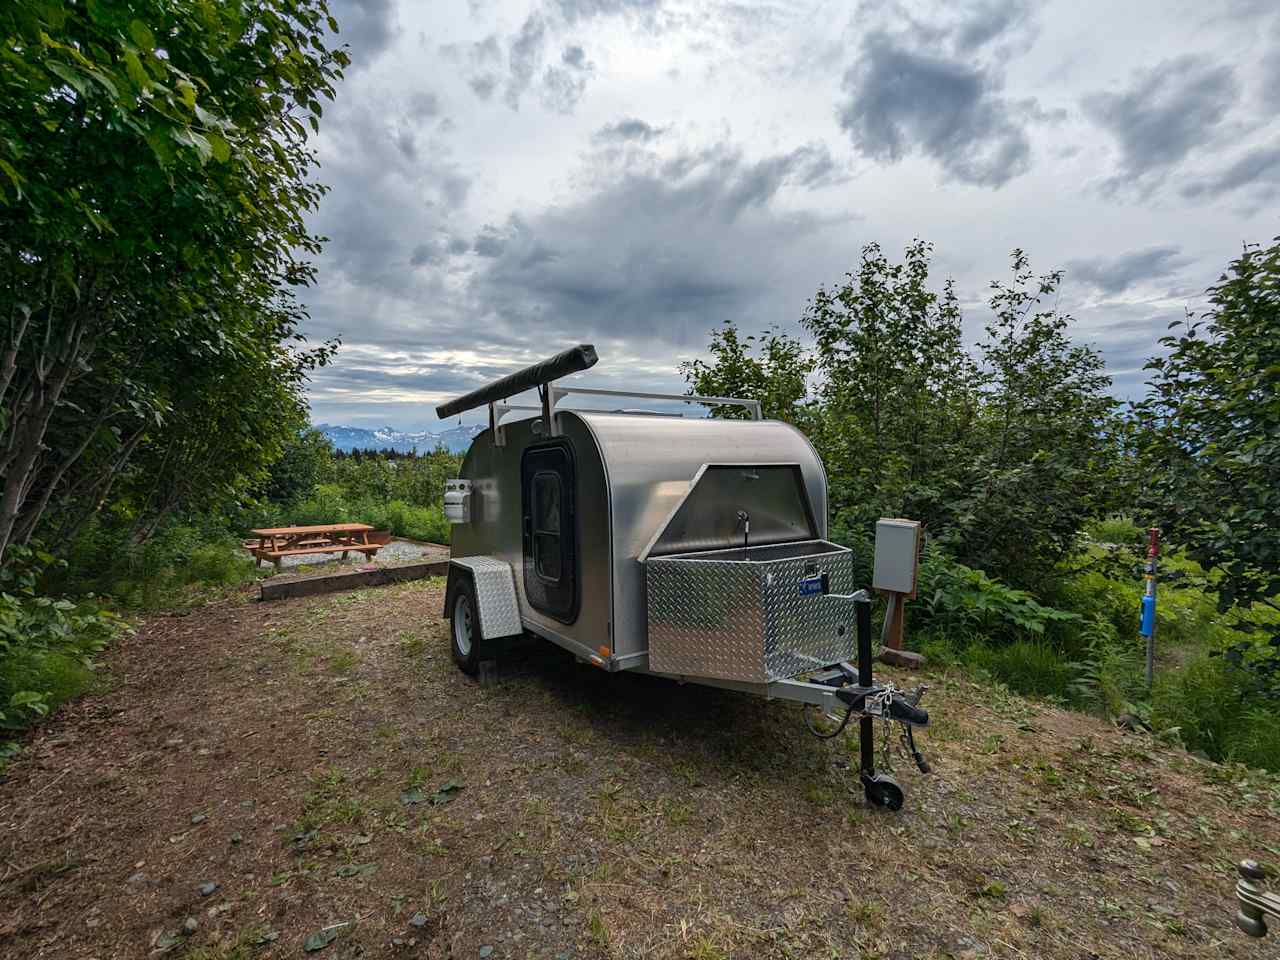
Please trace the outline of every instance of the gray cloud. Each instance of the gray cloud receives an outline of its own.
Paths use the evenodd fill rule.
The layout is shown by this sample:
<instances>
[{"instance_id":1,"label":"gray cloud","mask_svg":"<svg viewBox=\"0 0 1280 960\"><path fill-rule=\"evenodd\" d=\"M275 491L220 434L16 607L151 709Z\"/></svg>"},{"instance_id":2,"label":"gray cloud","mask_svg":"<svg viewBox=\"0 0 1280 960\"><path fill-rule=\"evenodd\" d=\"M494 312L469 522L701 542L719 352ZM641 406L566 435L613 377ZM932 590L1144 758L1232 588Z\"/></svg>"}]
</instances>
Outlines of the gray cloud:
<instances>
[{"instance_id":1,"label":"gray cloud","mask_svg":"<svg viewBox=\"0 0 1280 960\"><path fill-rule=\"evenodd\" d=\"M489 34L482 39L472 43L464 48L455 43L441 45L437 50L444 59L462 64L466 82L478 98L487 101L492 97L500 81L497 69L504 59L497 34Z\"/></svg>"},{"instance_id":2,"label":"gray cloud","mask_svg":"<svg viewBox=\"0 0 1280 960\"><path fill-rule=\"evenodd\" d=\"M917 149L940 163L950 178L981 186L999 187L1030 168L1030 142L1022 127L1019 107L999 96L999 81L993 74L966 61L913 52L882 31L865 38L860 61L845 74L843 88L850 98L839 112L839 125L849 133L855 148L864 155L880 161L897 162Z\"/></svg>"},{"instance_id":3,"label":"gray cloud","mask_svg":"<svg viewBox=\"0 0 1280 960\"><path fill-rule=\"evenodd\" d=\"M1170 276L1192 262L1190 258L1183 256L1179 246L1166 245L1137 250L1112 258L1101 257L1071 261L1066 268L1068 280L1078 280L1094 287L1105 294L1117 295L1136 285Z\"/></svg>"},{"instance_id":4,"label":"gray cloud","mask_svg":"<svg viewBox=\"0 0 1280 960\"><path fill-rule=\"evenodd\" d=\"M397 302L423 303L440 296L437 269L456 248L455 240L446 245L440 238L452 235L451 221L466 205L471 183L469 175L451 159L447 145L438 135L398 128L386 121L381 91L361 94L359 88L349 86L326 112L320 145L324 158L324 180L335 187L312 221L313 230L330 238L318 261L319 283L304 295L313 316L307 332L316 339L359 331L361 336L371 336L376 325L382 334L395 325L387 318L370 319Z\"/></svg>"},{"instance_id":5,"label":"gray cloud","mask_svg":"<svg viewBox=\"0 0 1280 960\"><path fill-rule=\"evenodd\" d=\"M541 90L541 100L546 107L556 112L566 114L571 113L584 93L586 85L586 76L581 73L554 68L548 68L543 79Z\"/></svg>"},{"instance_id":6,"label":"gray cloud","mask_svg":"<svg viewBox=\"0 0 1280 960\"><path fill-rule=\"evenodd\" d=\"M332 0L330 7L331 13L339 25L338 39L341 43L348 44L352 62L349 71L358 71L370 65L390 44L398 28L394 0Z\"/></svg>"},{"instance_id":7,"label":"gray cloud","mask_svg":"<svg viewBox=\"0 0 1280 960\"><path fill-rule=\"evenodd\" d=\"M560 113L571 113L584 93L588 77L594 72L594 64L586 60L584 48L572 45L564 49L561 56L561 66L548 67L542 81L541 98L545 106Z\"/></svg>"},{"instance_id":8,"label":"gray cloud","mask_svg":"<svg viewBox=\"0 0 1280 960\"><path fill-rule=\"evenodd\" d=\"M1256 187L1260 189L1260 200L1272 199L1280 185L1280 147L1262 146L1250 150L1215 175L1190 181L1181 190L1182 195L1189 199L1211 199L1242 188Z\"/></svg>"},{"instance_id":9,"label":"gray cloud","mask_svg":"<svg viewBox=\"0 0 1280 960\"><path fill-rule=\"evenodd\" d=\"M530 84L543 55L543 50L546 40L546 25L541 15L534 11L527 19L510 43L508 55L509 71L504 98L507 104L514 110L518 109L521 97Z\"/></svg>"},{"instance_id":10,"label":"gray cloud","mask_svg":"<svg viewBox=\"0 0 1280 960\"><path fill-rule=\"evenodd\" d=\"M1028 0L987 0L973 5L967 9L963 8L965 15L955 31L955 46L962 51L975 51L1005 35L1010 31L1028 24L1031 10Z\"/></svg>"},{"instance_id":11,"label":"gray cloud","mask_svg":"<svg viewBox=\"0 0 1280 960\"><path fill-rule=\"evenodd\" d=\"M449 257L462 255L471 250L471 245L465 238L455 235L421 243L414 247L409 258L409 262L412 267L433 266L439 266L445 264Z\"/></svg>"},{"instance_id":12,"label":"gray cloud","mask_svg":"<svg viewBox=\"0 0 1280 960\"><path fill-rule=\"evenodd\" d=\"M410 94L408 112L410 117L416 120L424 120L438 115L440 111L440 104L438 96L434 93L427 91L422 91Z\"/></svg>"},{"instance_id":13,"label":"gray cloud","mask_svg":"<svg viewBox=\"0 0 1280 960\"><path fill-rule=\"evenodd\" d=\"M410 259L410 264L416 267L440 262L443 258L441 248L435 244L419 244L412 252Z\"/></svg>"},{"instance_id":14,"label":"gray cloud","mask_svg":"<svg viewBox=\"0 0 1280 960\"><path fill-rule=\"evenodd\" d=\"M847 98L838 106L837 119L859 153L874 160L893 163L918 152L938 162L948 179L996 189L1031 168L1031 145L1025 129L1027 123L1057 118L1030 99L1015 101L1002 96L1004 66L1016 48L1027 45L1034 32L1027 0L988 0L968 7L944 7L931 16L921 17L898 5L861 7L858 17L876 22L876 13L888 10L888 20L863 33L857 61L846 72L841 86Z\"/></svg>"},{"instance_id":15,"label":"gray cloud","mask_svg":"<svg viewBox=\"0 0 1280 960\"><path fill-rule=\"evenodd\" d=\"M505 240L493 226L486 226L477 237L472 247L479 256L489 258L495 258L501 255L505 247Z\"/></svg>"},{"instance_id":16,"label":"gray cloud","mask_svg":"<svg viewBox=\"0 0 1280 960\"><path fill-rule=\"evenodd\" d=\"M497 34L490 34L481 40L474 43L469 50L469 57L472 63L476 64L495 63L501 61L502 55Z\"/></svg>"},{"instance_id":17,"label":"gray cloud","mask_svg":"<svg viewBox=\"0 0 1280 960\"><path fill-rule=\"evenodd\" d=\"M580 21L602 16L630 13L650 14L659 11L664 0L554 0L553 4L568 23L574 24Z\"/></svg>"},{"instance_id":18,"label":"gray cloud","mask_svg":"<svg viewBox=\"0 0 1280 960\"><path fill-rule=\"evenodd\" d=\"M1184 317L1184 311L1179 306L1161 310L1144 303L1115 303L1088 312L1088 326L1076 332L1076 338L1089 343L1099 349L1107 365L1107 372L1112 378L1112 394L1121 398L1136 398L1142 395L1150 373L1143 368L1150 358L1166 352L1158 340L1167 333L1169 324Z\"/></svg>"},{"instance_id":19,"label":"gray cloud","mask_svg":"<svg viewBox=\"0 0 1280 960\"><path fill-rule=\"evenodd\" d=\"M596 170L596 187L575 202L526 217L514 217L503 227L502 246L487 269L473 279L472 291L479 315L496 315L520 325L536 323L541 335L617 337L642 333L646 340L677 345L703 344L707 330L729 316L749 326L773 315L778 276L793 273L785 264L828 225L814 215L778 213L773 203L783 188L811 188L830 175L830 155L823 146L811 145L751 162L729 148L709 148L664 163L652 156L631 157L621 169Z\"/></svg>"},{"instance_id":20,"label":"gray cloud","mask_svg":"<svg viewBox=\"0 0 1280 960\"><path fill-rule=\"evenodd\" d=\"M1264 59L1262 65L1262 76L1261 91L1263 103L1273 111L1280 110L1280 26L1272 34L1272 50Z\"/></svg>"},{"instance_id":21,"label":"gray cloud","mask_svg":"<svg viewBox=\"0 0 1280 960\"><path fill-rule=\"evenodd\" d=\"M1168 170L1183 161L1192 151L1209 144L1227 112L1239 97L1239 85L1230 66L1214 64L1199 56L1188 55L1164 61L1152 68L1136 72L1129 87L1121 92L1100 92L1085 97L1081 104L1087 116L1113 136L1120 149L1120 169L1105 185L1109 191L1135 185L1149 190Z\"/></svg>"},{"instance_id":22,"label":"gray cloud","mask_svg":"<svg viewBox=\"0 0 1280 960\"><path fill-rule=\"evenodd\" d=\"M625 118L614 123L603 126L593 134L593 141L598 143L613 142L625 142L632 141L642 143L649 143L662 135L667 128L655 127L641 120L633 118Z\"/></svg>"},{"instance_id":23,"label":"gray cloud","mask_svg":"<svg viewBox=\"0 0 1280 960\"><path fill-rule=\"evenodd\" d=\"M503 57L495 34L469 48L465 73L468 85L483 100L489 100L501 82L504 87L503 100L513 110L518 110L525 95L536 83L540 100L547 109L562 113L571 113L581 98L594 68L581 45L570 43L564 47L558 61L543 68L547 47L559 30L601 17L633 13L652 15L662 7L662 0L548 0L543 9L536 7L526 18L521 27L507 42L505 82L494 68ZM457 61L463 58L459 45L449 44L439 48L442 55Z\"/></svg>"},{"instance_id":24,"label":"gray cloud","mask_svg":"<svg viewBox=\"0 0 1280 960\"><path fill-rule=\"evenodd\" d=\"M496 74L484 73L470 78L467 82L472 91L482 100L489 100L495 91L499 79Z\"/></svg>"}]
</instances>

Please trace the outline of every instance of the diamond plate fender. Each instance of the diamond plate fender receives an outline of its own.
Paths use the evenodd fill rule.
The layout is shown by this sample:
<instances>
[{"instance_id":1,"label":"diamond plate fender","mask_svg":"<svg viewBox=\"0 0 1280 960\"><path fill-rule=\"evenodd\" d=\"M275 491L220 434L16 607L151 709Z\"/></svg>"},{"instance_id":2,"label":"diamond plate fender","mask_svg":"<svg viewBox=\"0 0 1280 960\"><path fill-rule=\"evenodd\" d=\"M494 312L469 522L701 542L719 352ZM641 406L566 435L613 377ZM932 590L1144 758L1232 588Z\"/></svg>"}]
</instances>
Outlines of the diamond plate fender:
<instances>
[{"instance_id":1,"label":"diamond plate fender","mask_svg":"<svg viewBox=\"0 0 1280 960\"><path fill-rule=\"evenodd\" d=\"M508 563L486 556L474 556L465 558L455 558L450 561L444 616L448 618L458 582L463 579L471 580L474 590L481 637L486 640L520 634L523 630L516 593L513 571Z\"/></svg>"}]
</instances>

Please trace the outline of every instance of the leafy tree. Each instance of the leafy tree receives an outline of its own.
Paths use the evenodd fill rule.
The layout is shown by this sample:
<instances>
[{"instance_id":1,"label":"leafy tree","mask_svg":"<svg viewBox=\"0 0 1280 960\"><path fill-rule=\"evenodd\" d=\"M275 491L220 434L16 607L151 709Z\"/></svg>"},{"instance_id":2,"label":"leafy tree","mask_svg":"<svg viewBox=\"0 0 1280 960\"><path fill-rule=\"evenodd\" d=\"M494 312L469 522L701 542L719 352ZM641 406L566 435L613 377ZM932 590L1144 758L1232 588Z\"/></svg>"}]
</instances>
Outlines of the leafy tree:
<instances>
[{"instance_id":1,"label":"leafy tree","mask_svg":"<svg viewBox=\"0 0 1280 960\"><path fill-rule=\"evenodd\" d=\"M14 0L0 10L0 311L5 319L0 360L0 562L10 544L34 536L50 508L81 517L105 501L139 452L186 448L188 464L217 462L227 473L213 492L257 475L291 425L295 396L271 406L247 374L272 368L291 387L328 353L290 349L302 312L291 291L313 277L305 257L320 248L303 221L325 190L308 178L314 159L307 143L348 57L326 45L326 32L337 28L322 0L71 2L67 0ZM225 423L200 418L203 404L259 405L254 422L264 441L254 453L239 434L226 446L216 444Z\"/></svg>"},{"instance_id":2,"label":"leafy tree","mask_svg":"<svg viewBox=\"0 0 1280 960\"><path fill-rule=\"evenodd\" d=\"M1280 612L1280 573L1280 242L1264 249L1250 244L1209 291L1209 309L1198 317L1188 317L1177 333L1161 340L1170 354L1150 361L1152 396L1139 408L1149 423L1143 455L1158 524L1213 576L1220 610L1261 606ZM1280 628L1272 616L1269 652L1253 661L1268 690L1280 693ZM1248 645L1234 649L1231 659L1242 666Z\"/></svg>"},{"instance_id":3,"label":"leafy tree","mask_svg":"<svg viewBox=\"0 0 1280 960\"><path fill-rule=\"evenodd\" d=\"M709 351L715 359L711 365L700 359L682 362L679 367L691 394L760 400L764 418L796 422L805 416L801 405L807 394L807 377L814 365L799 341L775 329L770 329L758 337L753 335L742 336L733 321L726 321L720 329L711 331ZM725 418L747 419L751 414L742 407L716 407L716 415Z\"/></svg>"},{"instance_id":4,"label":"leafy tree","mask_svg":"<svg viewBox=\"0 0 1280 960\"><path fill-rule=\"evenodd\" d=\"M279 503L287 503L310 492L315 485L326 480L333 467L334 450L330 441L320 430L308 428L298 432L287 440L280 458L271 467L268 479L262 491L269 500Z\"/></svg>"},{"instance_id":5,"label":"leafy tree","mask_svg":"<svg viewBox=\"0 0 1280 960\"><path fill-rule=\"evenodd\" d=\"M963 315L951 281L936 289L930 282L932 246L914 240L899 263L891 261L875 243L864 247L858 269L835 288L820 288L800 320L815 342L811 358L798 342L775 333L786 347L777 362L752 356L730 327L712 334L712 363L688 362L680 367L695 389L768 397L767 408L804 412L796 418L824 455L837 534L857 542L879 515L916 517L959 561L1022 588L1040 592L1073 547L1083 520L1111 508L1132 426L1116 418L1100 356L1091 347L1075 345L1067 335L1071 320L1053 305L1061 273L1035 277L1022 251L1013 252L1013 281L992 283L991 318L974 357L963 342ZM817 388L812 402L797 407L803 381L790 371L814 372Z\"/></svg>"},{"instance_id":6,"label":"leafy tree","mask_svg":"<svg viewBox=\"0 0 1280 960\"><path fill-rule=\"evenodd\" d=\"M1091 346L1074 344L1067 333L1072 318L1059 312L1055 302L1061 271L1035 277L1023 252L1016 249L1012 255L1013 283L992 282L989 303L992 315L979 348L982 364L980 375L981 415L972 425L973 453L968 489L957 501L955 521L943 536L964 563L997 575L1018 586L1043 589L1043 580L1074 550L1078 533L1087 517L1101 514L1112 477L1104 467L1112 462L1113 444L1119 433L1113 417L1116 406L1101 356Z\"/></svg>"},{"instance_id":7,"label":"leafy tree","mask_svg":"<svg viewBox=\"0 0 1280 960\"><path fill-rule=\"evenodd\" d=\"M962 343L962 316L951 280L938 293L928 287L932 245L916 239L908 246L902 263L891 262L876 243L863 248L859 268L834 289L820 288L801 318L801 325L814 337L822 414L813 433L833 478L832 503L836 511L852 511L865 520L887 513L917 516L935 525L945 522L948 501L954 494L955 468L968 459L963 449L976 405L976 368Z\"/></svg>"}]
</instances>

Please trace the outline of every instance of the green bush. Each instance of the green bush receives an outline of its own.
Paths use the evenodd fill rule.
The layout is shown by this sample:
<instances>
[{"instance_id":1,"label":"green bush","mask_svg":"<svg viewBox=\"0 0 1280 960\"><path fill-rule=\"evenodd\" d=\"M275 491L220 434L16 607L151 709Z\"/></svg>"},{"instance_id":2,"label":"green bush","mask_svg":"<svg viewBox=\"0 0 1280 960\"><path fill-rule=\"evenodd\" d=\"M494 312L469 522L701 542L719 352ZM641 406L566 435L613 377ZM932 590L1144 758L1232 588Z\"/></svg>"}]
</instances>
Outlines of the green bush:
<instances>
[{"instance_id":1,"label":"green bush","mask_svg":"<svg viewBox=\"0 0 1280 960\"><path fill-rule=\"evenodd\" d=\"M441 505L446 480L457 477L463 457L441 449L429 453L417 455L391 454L338 455L332 458L325 473L324 482L335 484L344 491L348 499L353 501L367 499L383 502L398 500L418 506Z\"/></svg>"},{"instance_id":2,"label":"green bush","mask_svg":"<svg viewBox=\"0 0 1280 960\"><path fill-rule=\"evenodd\" d=\"M449 543L450 526L445 518L442 505L420 506L400 500L382 501L370 496L350 500L341 487L335 484L318 485L310 497L282 508L281 524L294 524L298 525L355 522L367 523L379 529L387 529L398 536L439 543Z\"/></svg>"},{"instance_id":3,"label":"green bush","mask_svg":"<svg viewBox=\"0 0 1280 960\"><path fill-rule=\"evenodd\" d=\"M55 560L40 550L13 545L0 572L0 729L15 730L41 717L86 688L93 678L93 657L125 627L124 622L90 597L76 602L38 594L36 585Z\"/></svg>"},{"instance_id":4,"label":"green bush","mask_svg":"<svg viewBox=\"0 0 1280 960\"><path fill-rule=\"evenodd\" d=\"M186 588L228 586L251 580L255 576L253 560L242 550L239 541L218 524L208 523L199 526L175 522L162 526L151 538L139 544L132 541L129 525L106 518L92 521L68 548L65 568L49 572L44 581L45 590L72 595L92 593L109 597L122 607L149 609L172 606Z\"/></svg>"},{"instance_id":5,"label":"green bush","mask_svg":"<svg viewBox=\"0 0 1280 960\"><path fill-rule=\"evenodd\" d=\"M1143 644L1133 633L1121 636L1107 619L1097 613L1081 627L1080 634L1084 647L1081 658L1068 664L1072 677L1067 694L1074 704L1096 711L1106 717L1115 717L1125 713L1143 713L1145 708L1138 706L1146 697Z\"/></svg>"},{"instance_id":6,"label":"green bush","mask_svg":"<svg viewBox=\"0 0 1280 960\"><path fill-rule=\"evenodd\" d=\"M935 542L926 547L919 570L918 585L919 602L915 605L914 617L917 622L923 621L932 632L965 643L976 641L987 643L1015 642L1045 635L1048 625L1079 622L1078 614L1042 605L1025 591L1014 589L982 572L956 562Z\"/></svg>"},{"instance_id":7,"label":"green bush","mask_svg":"<svg viewBox=\"0 0 1280 960\"><path fill-rule=\"evenodd\" d=\"M1129 515L1115 514L1099 520L1091 520L1086 523L1084 529L1089 539L1097 543L1130 546L1137 546L1142 540L1145 533Z\"/></svg>"}]
</instances>

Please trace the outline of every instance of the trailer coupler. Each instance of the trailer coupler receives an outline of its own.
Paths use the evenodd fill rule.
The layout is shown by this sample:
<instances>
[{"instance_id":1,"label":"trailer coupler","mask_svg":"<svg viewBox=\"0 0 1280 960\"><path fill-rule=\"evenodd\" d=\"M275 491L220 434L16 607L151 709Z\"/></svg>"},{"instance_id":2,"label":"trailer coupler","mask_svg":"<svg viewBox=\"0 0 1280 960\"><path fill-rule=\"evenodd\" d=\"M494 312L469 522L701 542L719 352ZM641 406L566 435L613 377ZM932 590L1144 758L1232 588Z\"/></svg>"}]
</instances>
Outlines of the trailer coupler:
<instances>
[{"instance_id":1,"label":"trailer coupler","mask_svg":"<svg viewBox=\"0 0 1280 960\"><path fill-rule=\"evenodd\" d=\"M927 726L929 717L927 711L917 705L919 697L923 692L923 688L917 691L914 699L908 698L891 685L863 689L859 687L847 687L836 690L836 697L857 713L902 723L911 726Z\"/></svg>"}]
</instances>

